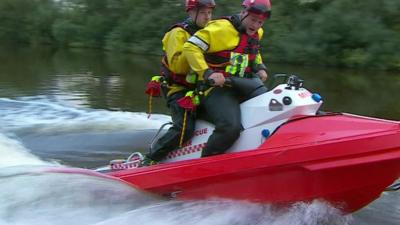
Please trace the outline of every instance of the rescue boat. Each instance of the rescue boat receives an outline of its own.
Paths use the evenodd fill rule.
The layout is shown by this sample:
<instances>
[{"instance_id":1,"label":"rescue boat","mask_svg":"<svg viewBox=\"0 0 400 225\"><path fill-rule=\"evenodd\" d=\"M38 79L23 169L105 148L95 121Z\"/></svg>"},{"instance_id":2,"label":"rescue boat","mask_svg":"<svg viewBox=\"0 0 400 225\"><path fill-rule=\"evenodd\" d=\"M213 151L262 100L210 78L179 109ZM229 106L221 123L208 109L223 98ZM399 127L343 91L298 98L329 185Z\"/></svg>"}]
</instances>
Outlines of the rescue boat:
<instances>
[{"instance_id":1,"label":"rescue boat","mask_svg":"<svg viewBox=\"0 0 400 225\"><path fill-rule=\"evenodd\" d=\"M241 104L243 131L235 144L224 154L211 157L201 158L200 153L213 129L213 125L201 120L197 121L195 136L182 148L171 152L165 161L153 166L136 168L142 157L137 152L124 161L113 161L107 166L96 170L102 174L124 181L141 189L163 196L184 200L192 200L214 198L221 198L273 204L289 204L301 201L311 201L317 199L328 202L348 213L359 210L379 197L381 193L400 177L400 122L343 113L324 113L319 111L323 102L320 95L309 91L303 87L303 81L292 74L285 82L268 91L260 85L253 88L254 97ZM232 80L233 86L238 81Z\"/></svg>"}]
</instances>

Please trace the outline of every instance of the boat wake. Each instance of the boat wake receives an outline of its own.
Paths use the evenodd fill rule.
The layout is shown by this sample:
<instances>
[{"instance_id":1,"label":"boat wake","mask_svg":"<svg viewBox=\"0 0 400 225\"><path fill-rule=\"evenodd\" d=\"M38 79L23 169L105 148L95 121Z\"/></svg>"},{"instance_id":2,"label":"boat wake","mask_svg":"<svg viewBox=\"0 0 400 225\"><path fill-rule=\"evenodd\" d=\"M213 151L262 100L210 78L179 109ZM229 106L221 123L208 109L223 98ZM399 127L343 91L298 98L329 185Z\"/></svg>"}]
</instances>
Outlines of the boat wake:
<instances>
[{"instance_id":1,"label":"boat wake","mask_svg":"<svg viewBox=\"0 0 400 225\"><path fill-rule=\"evenodd\" d=\"M220 200L209 200L207 201L185 202L165 202L160 204L133 210L115 218L110 219L99 224L103 225L114 224L123 224L159 225L163 224L174 225L182 224L199 225L344 225L351 224L352 216L344 216L336 209L324 203L316 201L310 204L298 203L287 209L279 209L266 205L261 205L252 203ZM135 223L131 222L134 217Z\"/></svg>"},{"instance_id":2,"label":"boat wake","mask_svg":"<svg viewBox=\"0 0 400 225\"><path fill-rule=\"evenodd\" d=\"M146 113L138 113L118 111L97 110L78 107L62 102L44 97L37 96L35 97L25 97L18 99L14 99L0 98L0 120L2 125L0 129L3 133L8 132L14 133L20 136L33 133L37 135L48 135L84 132L101 132L105 133L115 131L125 131L145 129L158 129L164 123L169 121L170 117L165 115L155 114L148 120Z\"/></svg>"},{"instance_id":3,"label":"boat wake","mask_svg":"<svg viewBox=\"0 0 400 225\"><path fill-rule=\"evenodd\" d=\"M38 157L30 153L30 151L26 148L18 141L14 139L8 137L0 133L0 169L7 167L22 165L53 165L53 163L47 162L42 160Z\"/></svg>"},{"instance_id":4,"label":"boat wake","mask_svg":"<svg viewBox=\"0 0 400 225\"><path fill-rule=\"evenodd\" d=\"M159 202L155 197L138 191L126 184L113 180L79 174L68 174L43 172L43 167L21 166L3 168L0 174L0 181L2 185L0 195L0 224L27 225L75 225L73 224L86 225L94 224L119 215L122 213L141 207Z\"/></svg>"},{"instance_id":5,"label":"boat wake","mask_svg":"<svg viewBox=\"0 0 400 225\"><path fill-rule=\"evenodd\" d=\"M255 225L293 225L348 225L353 219L349 216L344 216L336 209L325 203L316 201L310 204L298 203L287 209L280 209L267 205L217 199L202 201L183 202L179 201L168 201L138 190L126 184L115 180L81 174L49 172L49 168L63 166L52 162L48 162L35 156L18 141L1 135L0 140L0 181L2 185L0 193L0 224L5 225L108 225L120 224L155 225L161 224L176 225L180 224L207 225Z\"/></svg>"},{"instance_id":6,"label":"boat wake","mask_svg":"<svg viewBox=\"0 0 400 225\"><path fill-rule=\"evenodd\" d=\"M185 224L202 225L315 225L343 225L350 224L351 216L342 216L338 210L324 203L316 201L310 204L298 203L287 209L278 209L270 206L251 203L230 201L217 199L213 200L188 202L170 201L159 199L152 195L136 190L130 186L116 181L102 178L75 174L42 173L40 167L23 167L10 167L0 172L0 180L2 184L2 190L0 194L0 224L11 225L103 225L119 224L156 225L166 224L171 225Z\"/></svg>"},{"instance_id":7,"label":"boat wake","mask_svg":"<svg viewBox=\"0 0 400 225\"><path fill-rule=\"evenodd\" d=\"M17 99L0 98L0 133L18 141L35 155L47 160L60 160L69 165L91 167L102 165L110 159L129 155L133 151L147 150L150 142L160 126L170 120L170 116L155 114L149 119L145 113L140 113L89 109L72 105L68 102L64 102L58 99L54 99L44 96L37 96L33 97L21 97ZM10 154L15 154L15 151L9 150ZM9 160L0 158L0 162ZM12 157L15 162L19 157ZM7 158L7 154L1 153Z\"/></svg>"}]
</instances>

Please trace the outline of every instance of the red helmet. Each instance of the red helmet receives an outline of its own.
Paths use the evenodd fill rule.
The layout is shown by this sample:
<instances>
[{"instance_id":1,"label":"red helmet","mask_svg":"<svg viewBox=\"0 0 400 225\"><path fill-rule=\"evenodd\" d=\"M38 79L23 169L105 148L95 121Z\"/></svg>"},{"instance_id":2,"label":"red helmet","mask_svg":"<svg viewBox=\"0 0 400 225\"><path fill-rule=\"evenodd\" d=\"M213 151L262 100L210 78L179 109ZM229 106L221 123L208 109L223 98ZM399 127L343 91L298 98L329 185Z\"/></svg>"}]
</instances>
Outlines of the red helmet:
<instances>
[{"instance_id":1,"label":"red helmet","mask_svg":"<svg viewBox=\"0 0 400 225\"><path fill-rule=\"evenodd\" d=\"M271 14L271 9L272 7L271 0L244 0L242 4L246 11L260 15L264 16L265 18L269 18Z\"/></svg>"},{"instance_id":2,"label":"red helmet","mask_svg":"<svg viewBox=\"0 0 400 225\"><path fill-rule=\"evenodd\" d=\"M185 3L186 11L189 11L196 8L202 7L215 8L216 4L214 0L186 0L186 5Z\"/></svg>"}]
</instances>

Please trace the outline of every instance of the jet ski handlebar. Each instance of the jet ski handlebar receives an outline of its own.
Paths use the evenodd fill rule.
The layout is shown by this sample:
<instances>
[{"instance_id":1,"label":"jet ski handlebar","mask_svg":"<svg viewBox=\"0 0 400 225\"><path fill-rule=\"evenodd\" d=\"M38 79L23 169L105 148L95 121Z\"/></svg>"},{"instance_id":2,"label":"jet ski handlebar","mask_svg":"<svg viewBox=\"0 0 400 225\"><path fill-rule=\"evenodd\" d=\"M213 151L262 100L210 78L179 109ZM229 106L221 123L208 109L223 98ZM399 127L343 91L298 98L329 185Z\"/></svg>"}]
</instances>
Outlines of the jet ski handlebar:
<instances>
[{"instance_id":1,"label":"jet ski handlebar","mask_svg":"<svg viewBox=\"0 0 400 225\"><path fill-rule=\"evenodd\" d=\"M302 79L298 76L294 74L274 74L270 80L267 82L273 85L274 84L275 84L278 79L283 78L284 80L282 83L288 84L287 89L291 89L293 88L297 90L303 87L304 81L303 79ZM253 78L247 78L237 77L231 76L233 77L225 77L225 81L224 86L231 86L237 83L242 83L248 80L260 78L258 76ZM212 79L207 79L206 83L211 86L215 86L215 81ZM273 88L268 88L271 89Z\"/></svg>"},{"instance_id":2,"label":"jet ski handlebar","mask_svg":"<svg viewBox=\"0 0 400 225\"><path fill-rule=\"evenodd\" d=\"M291 74L275 74L268 82L268 87L265 86L263 81L259 77L255 76L252 78L247 78L234 76L226 77L225 78L224 86L231 87L240 92L243 96L247 96L254 97L265 93L269 90L273 89L272 85L280 78L284 78L284 81L279 83L281 84L283 83L287 85L284 89L293 90L298 90L303 87L304 80L300 79L297 75ZM215 86L215 81L212 79L208 79L205 83L204 90L211 86Z\"/></svg>"},{"instance_id":3,"label":"jet ski handlebar","mask_svg":"<svg viewBox=\"0 0 400 225\"><path fill-rule=\"evenodd\" d=\"M283 83L287 84L287 85L286 89L290 89L289 90L293 88L296 90L298 90L303 87L304 81L303 79L299 79L301 78L297 75L293 74L274 74L268 83L269 83L268 88L271 89L272 89L272 87L276 82L278 79L283 78L284 79Z\"/></svg>"},{"instance_id":4,"label":"jet ski handlebar","mask_svg":"<svg viewBox=\"0 0 400 225\"><path fill-rule=\"evenodd\" d=\"M249 78L237 77L233 76L231 77L226 77L225 80L224 86L227 86L233 88L237 91L241 93L241 95L246 96L250 98L260 95L267 92L268 90L265 86L262 80L258 77ZM215 86L215 81L211 79L207 79L207 84L210 86Z\"/></svg>"}]
</instances>

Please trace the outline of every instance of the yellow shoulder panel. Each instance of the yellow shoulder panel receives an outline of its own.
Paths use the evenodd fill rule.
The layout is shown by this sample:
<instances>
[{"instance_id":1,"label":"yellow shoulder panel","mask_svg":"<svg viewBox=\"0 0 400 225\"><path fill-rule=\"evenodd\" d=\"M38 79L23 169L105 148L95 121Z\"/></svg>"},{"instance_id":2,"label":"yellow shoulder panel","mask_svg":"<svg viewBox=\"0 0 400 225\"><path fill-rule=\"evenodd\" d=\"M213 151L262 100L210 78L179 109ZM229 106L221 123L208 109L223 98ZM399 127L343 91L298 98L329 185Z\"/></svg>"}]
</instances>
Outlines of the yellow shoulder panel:
<instances>
[{"instance_id":1,"label":"yellow shoulder panel","mask_svg":"<svg viewBox=\"0 0 400 225\"><path fill-rule=\"evenodd\" d=\"M163 49L167 57L169 68L172 72L179 74L185 74L189 73L190 68L185 58L182 53L184 43L190 38L190 34L181 28L177 27L166 33L162 41L163 45Z\"/></svg>"},{"instance_id":2,"label":"yellow shoulder panel","mask_svg":"<svg viewBox=\"0 0 400 225\"><path fill-rule=\"evenodd\" d=\"M234 27L228 20L224 19L220 19L209 22L205 28L197 32L195 35L201 39L205 42L208 43L209 47L207 51L208 53L212 53L226 50L230 50L234 48L239 44L240 36L238 32Z\"/></svg>"}]
</instances>

